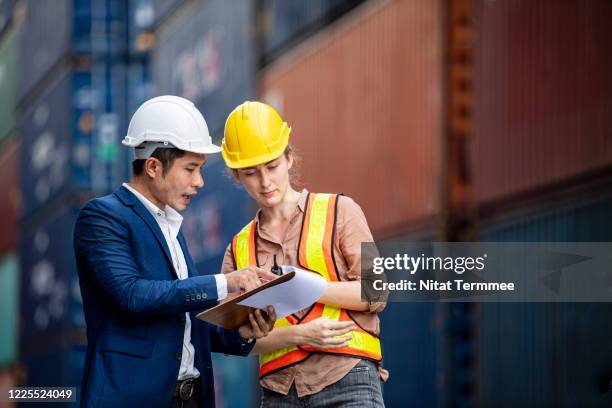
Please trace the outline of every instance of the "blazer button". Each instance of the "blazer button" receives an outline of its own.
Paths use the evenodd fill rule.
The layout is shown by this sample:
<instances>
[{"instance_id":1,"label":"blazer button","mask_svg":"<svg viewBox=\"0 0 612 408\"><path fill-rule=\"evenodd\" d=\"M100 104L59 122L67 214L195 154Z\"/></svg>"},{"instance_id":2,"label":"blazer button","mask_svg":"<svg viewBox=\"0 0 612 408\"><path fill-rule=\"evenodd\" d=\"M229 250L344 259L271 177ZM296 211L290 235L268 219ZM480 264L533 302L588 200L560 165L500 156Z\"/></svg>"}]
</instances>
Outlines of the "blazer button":
<instances>
[{"instance_id":1,"label":"blazer button","mask_svg":"<svg viewBox=\"0 0 612 408\"><path fill-rule=\"evenodd\" d=\"M175 352L175 356L176 360L181 361L182 357L182 353L181 352L177 352L176 354Z\"/></svg>"}]
</instances>

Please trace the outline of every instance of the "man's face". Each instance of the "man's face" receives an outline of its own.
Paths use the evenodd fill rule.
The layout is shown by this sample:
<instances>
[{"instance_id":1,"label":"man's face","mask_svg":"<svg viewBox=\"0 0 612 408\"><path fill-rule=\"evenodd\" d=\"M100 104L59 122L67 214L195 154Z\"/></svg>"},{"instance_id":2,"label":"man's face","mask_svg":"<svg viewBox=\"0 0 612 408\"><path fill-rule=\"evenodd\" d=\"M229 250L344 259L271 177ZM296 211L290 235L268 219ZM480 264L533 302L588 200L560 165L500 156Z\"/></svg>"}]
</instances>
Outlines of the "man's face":
<instances>
[{"instance_id":1,"label":"man's face","mask_svg":"<svg viewBox=\"0 0 612 408\"><path fill-rule=\"evenodd\" d=\"M247 168L237 169L235 173L237 178L243 185L250 196L257 201L260 206L269 208L274 207L283 201L289 185L289 171L293 164L293 160L292 156L287 157L283 154L278 158L264 164Z\"/></svg>"},{"instance_id":2,"label":"man's face","mask_svg":"<svg viewBox=\"0 0 612 408\"><path fill-rule=\"evenodd\" d=\"M190 197L197 194L197 189L204 187L204 180L202 176L201 170L206 160L205 154L198 154L190 152L186 152L184 156L174 160L164 177L160 164L155 172L155 176L152 180L151 190L158 204L164 204L159 208L163 209L167 205L178 211L184 210L190 202Z\"/></svg>"}]
</instances>

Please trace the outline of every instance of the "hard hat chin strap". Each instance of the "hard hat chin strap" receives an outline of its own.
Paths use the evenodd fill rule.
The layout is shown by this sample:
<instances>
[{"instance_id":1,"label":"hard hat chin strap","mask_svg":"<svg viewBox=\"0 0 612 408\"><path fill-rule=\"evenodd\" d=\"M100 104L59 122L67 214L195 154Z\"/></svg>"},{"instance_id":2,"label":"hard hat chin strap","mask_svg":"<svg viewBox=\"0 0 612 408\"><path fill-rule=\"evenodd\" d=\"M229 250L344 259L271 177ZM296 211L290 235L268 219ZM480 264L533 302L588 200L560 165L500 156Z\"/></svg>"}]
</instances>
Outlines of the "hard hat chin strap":
<instances>
[{"instance_id":1,"label":"hard hat chin strap","mask_svg":"<svg viewBox=\"0 0 612 408\"><path fill-rule=\"evenodd\" d=\"M176 147L168 142L144 142L135 147L135 157L137 160L149 158L157 148L172 148Z\"/></svg>"}]
</instances>

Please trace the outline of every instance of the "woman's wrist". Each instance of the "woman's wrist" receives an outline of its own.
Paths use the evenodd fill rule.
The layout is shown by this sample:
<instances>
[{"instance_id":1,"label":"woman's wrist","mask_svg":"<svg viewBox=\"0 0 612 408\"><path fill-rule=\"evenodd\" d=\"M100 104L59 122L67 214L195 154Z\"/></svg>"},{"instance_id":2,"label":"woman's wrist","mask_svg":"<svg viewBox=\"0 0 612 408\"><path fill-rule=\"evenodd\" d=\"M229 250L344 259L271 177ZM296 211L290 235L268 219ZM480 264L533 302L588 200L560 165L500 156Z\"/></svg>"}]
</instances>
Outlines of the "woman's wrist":
<instances>
[{"instance_id":1,"label":"woman's wrist","mask_svg":"<svg viewBox=\"0 0 612 408\"><path fill-rule=\"evenodd\" d=\"M296 345L303 344L306 342L305 339L305 333L304 335L305 327L302 325L298 324L293 326L294 330L293 331L292 342Z\"/></svg>"}]
</instances>

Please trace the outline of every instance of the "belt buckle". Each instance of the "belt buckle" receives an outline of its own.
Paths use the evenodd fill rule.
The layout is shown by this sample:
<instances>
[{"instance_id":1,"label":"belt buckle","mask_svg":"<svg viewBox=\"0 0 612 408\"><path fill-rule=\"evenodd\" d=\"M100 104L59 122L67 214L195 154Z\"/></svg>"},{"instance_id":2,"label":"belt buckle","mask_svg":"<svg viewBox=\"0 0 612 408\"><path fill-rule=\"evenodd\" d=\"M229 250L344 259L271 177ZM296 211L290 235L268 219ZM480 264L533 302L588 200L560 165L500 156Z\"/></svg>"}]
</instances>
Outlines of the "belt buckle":
<instances>
[{"instance_id":1,"label":"belt buckle","mask_svg":"<svg viewBox=\"0 0 612 408\"><path fill-rule=\"evenodd\" d=\"M189 400L192 396L194 391L194 388L193 379L189 379L182 381L180 385L179 386L179 396L181 400L185 401Z\"/></svg>"}]
</instances>

